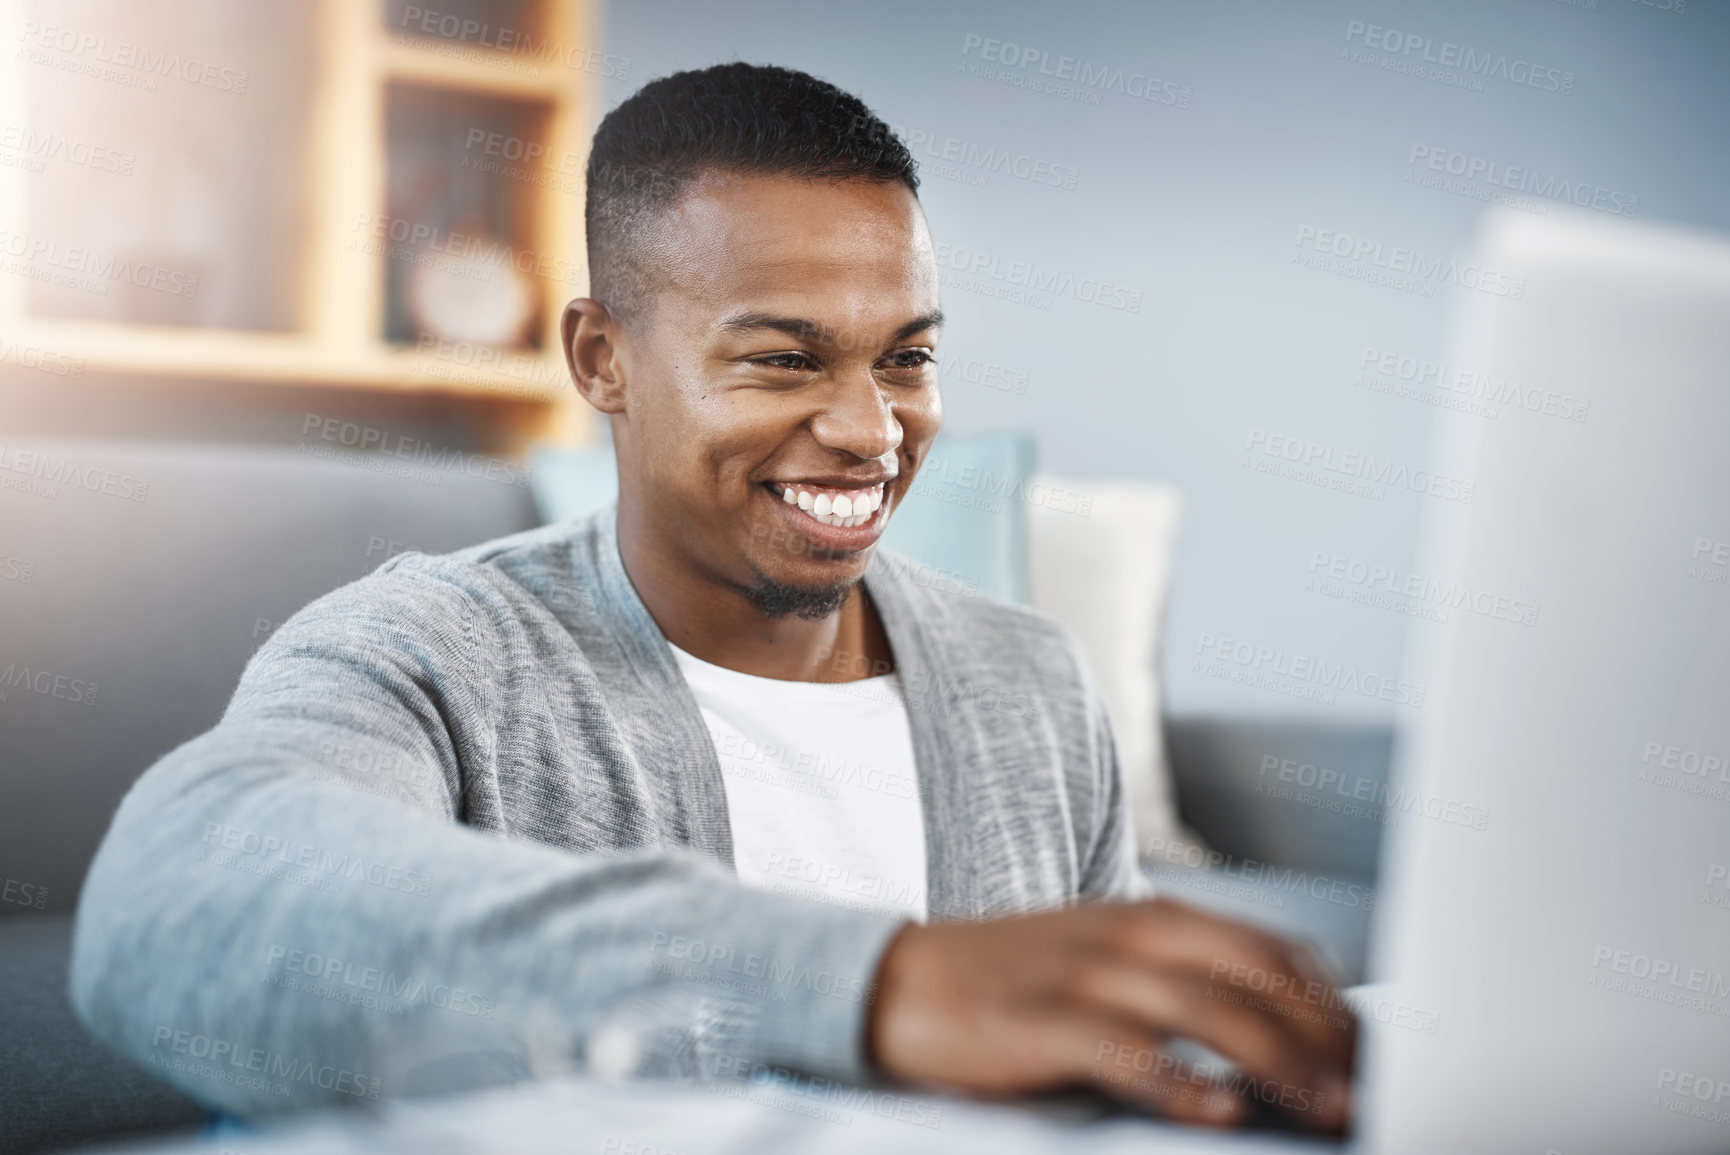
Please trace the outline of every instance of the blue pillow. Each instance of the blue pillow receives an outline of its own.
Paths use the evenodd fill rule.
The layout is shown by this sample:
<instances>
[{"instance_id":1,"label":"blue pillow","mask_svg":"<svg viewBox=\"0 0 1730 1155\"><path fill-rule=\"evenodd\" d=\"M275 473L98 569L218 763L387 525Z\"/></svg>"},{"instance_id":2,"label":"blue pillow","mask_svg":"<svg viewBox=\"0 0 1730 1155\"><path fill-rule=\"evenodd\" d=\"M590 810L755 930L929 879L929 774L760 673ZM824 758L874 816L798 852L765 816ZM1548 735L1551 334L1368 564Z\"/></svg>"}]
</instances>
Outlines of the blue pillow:
<instances>
[{"instance_id":1,"label":"blue pillow","mask_svg":"<svg viewBox=\"0 0 1730 1155\"><path fill-rule=\"evenodd\" d=\"M894 512L881 544L935 571L930 577L948 585L1002 600L1027 604L1030 600L1026 491L1036 468L1035 437L1024 430L963 436L939 434L902 505Z\"/></svg>"},{"instance_id":2,"label":"blue pillow","mask_svg":"<svg viewBox=\"0 0 1730 1155\"><path fill-rule=\"evenodd\" d=\"M882 543L924 567L915 579L1026 605L1030 600L1026 490L1036 470L1036 442L1026 430L972 435L939 435L901 507L894 512ZM612 446L605 444L580 448L535 447L530 456L530 485L538 509L545 523L582 517L617 499L617 476Z\"/></svg>"},{"instance_id":3,"label":"blue pillow","mask_svg":"<svg viewBox=\"0 0 1730 1155\"><path fill-rule=\"evenodd\" d=\"M595 446L576 448L532 447L529 459L529 478L532 496L544 524L580 518L614 502L618 494L616 463L611 442L603 442Z\"/></svg>"}]
</instances>

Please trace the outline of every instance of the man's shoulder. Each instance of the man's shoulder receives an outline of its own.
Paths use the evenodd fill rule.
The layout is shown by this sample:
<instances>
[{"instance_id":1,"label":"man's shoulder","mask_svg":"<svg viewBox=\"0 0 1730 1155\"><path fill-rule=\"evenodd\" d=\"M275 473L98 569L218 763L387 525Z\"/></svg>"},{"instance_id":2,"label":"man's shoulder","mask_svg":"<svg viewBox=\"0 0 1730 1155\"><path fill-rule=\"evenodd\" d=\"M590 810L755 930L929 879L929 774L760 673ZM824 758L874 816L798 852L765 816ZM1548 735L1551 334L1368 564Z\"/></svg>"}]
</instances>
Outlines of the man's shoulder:
<instances>
[{"instance_id":1,"label":"man's shoulder","mask_svg":"<svg viewBox=\"0 0 1730 1155\"><path fill-rule=\"evenodd\" d=\"M975 666L1013 667L1031 672L1072 674L1078 643L1068 629L1052 616L1034 607L1002 601L980 591L975 585L894 552L880 549L873 565L873 579L891 589L924 630L937 640L950 658L960 657Z\"/></svg>"},{"instance_id":2,"label":"man's shoulder","mask_svg":"<svg viewBox=\"0 0 1730 1155\"><path fill-rule=\"evenodd\" d=\"M471 594L504 583L531 590L545 586L548 581L567 583L576 577L590 577L600 528L597 514L520 531L442 553L407 551L394 555L364 578L422 578L455 587Z\"/></svg>"},{"instance_id":3,"label":"man's shoulder","mask_svg":"<svg viewBox=\"0 0 1730 1155\"><path fill-rule=\"evenodd\" d=\"M590 601L583 593L592 586L597 526L593 516L517 532L443 553L407 551L392 556L368 573L316 599L284 624L348 630L386 622L393 633L444 633L459 626L468 633L478 621L486 621L515 632L526 625L525 603L541 603L550 609L572 599Z\"/></svg>"}]
</instances>

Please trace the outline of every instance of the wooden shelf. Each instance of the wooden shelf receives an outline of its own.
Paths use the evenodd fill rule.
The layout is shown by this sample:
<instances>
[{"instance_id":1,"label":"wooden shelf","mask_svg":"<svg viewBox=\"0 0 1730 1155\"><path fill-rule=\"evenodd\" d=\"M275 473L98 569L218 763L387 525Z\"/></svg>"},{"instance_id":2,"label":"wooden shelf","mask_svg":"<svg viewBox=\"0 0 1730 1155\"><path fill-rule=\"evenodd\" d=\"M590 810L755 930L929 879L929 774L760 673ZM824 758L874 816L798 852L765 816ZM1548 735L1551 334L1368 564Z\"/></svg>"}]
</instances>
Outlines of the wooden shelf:
<instances>
[{"instance_id":1,"label":"wooden shelf","mask_svg":"<svg viewBox=\"0 0 1730 1155\"><path fill-rule=\"evenodd\" d=\"M444 42L383 39L379 46L379 65L384 76L390 80L491 95L553 103L566 96L579 82L563 67L532 62L500 51Z\"/></svg>"},{"instance_id":2,"label":"wooden shelf","mask_svg":"<svg viewBox=\"0 0 1730 1155\"><path fill-rule=\"evenodd\" d=\"M393 84L532 104L536 141L555 155L581 157L599 105L596 76L550 61L468 43L399 35L381 27L379 4L357 0L318 0L304 5L320 66L308 107L312 150L305 181L306 232L294 331L267 332L48 319L29 314L25 278L0 276L0 336L81 361L84 375L145 381L172 380L371 391L402 396L449 397L480 401L489 421L563 444L584 442L592 431L592 413L571 387L559 348L559 300L544 300L534 335L543 348L484 355L492 364L478 364L474 346L405 347L386 344L386 279L382 255L356 243L361 225L387 211L387 117ZM520 191L526 236L536 251L576 262L582 250L582 200L564 191L524 184ZM594 15L590 0L539 0L537 24L571 43L594 43ZM0 167L0 231L29 232L22 170ZM0 69L0 121L28 122L23 69ZM19 38L20 16L0 0L0 41ZM15 376L0 364L0 382Z\"/></svg>"},{"instance_id":3,"label":"wooden shelf","mask_svg":"<svg viewBox=\"0 0 1730 1155\"><path fill-rule=\"evenodd\" d=\"M82 358L85 373L110 372L131 376L433 393L549 406L570 404L571 392L563 358L540 351L498 351L488 367L471 363L482 356L470 346L455 347L439 357L437 350L385 346L343 350L302 334L32 320L8 335L68 357Z\"/></svg>"}]
</instances>

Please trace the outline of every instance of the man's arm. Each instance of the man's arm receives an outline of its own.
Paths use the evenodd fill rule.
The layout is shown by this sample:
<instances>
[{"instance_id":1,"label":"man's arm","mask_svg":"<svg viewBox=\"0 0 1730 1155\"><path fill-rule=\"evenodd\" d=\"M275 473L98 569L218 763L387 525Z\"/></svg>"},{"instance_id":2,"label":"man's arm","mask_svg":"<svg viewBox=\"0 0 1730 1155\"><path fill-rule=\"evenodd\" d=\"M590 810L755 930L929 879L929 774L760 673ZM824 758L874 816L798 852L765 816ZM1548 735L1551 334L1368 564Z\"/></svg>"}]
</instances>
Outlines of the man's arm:
<instances>
[{"instance_id":1,"label":"man's arm","mask_svg":"<svg viewBox=\"0 0 1730 1155\"><path fill-rule=\"evenodd\" d=\"M75 1008L92 1033L197 1099L243 1115L455 1089L556 1071L567 1065L646 1073L745 1074L758 1062L863 1079L861 1020L875 963L895 926L879 918L742 888L721 868L688 852L653 849L585 856L480 832L457 821L493 800L466 796L453 733L484 745L490 717L486 671L475 668L476 605L463 591L417 567L393 564L297 613L252 661L219 725L161 758L127 794L93 865L79 906L71 980Z\"/></svg>"},{"instance_id":2,"label":"man's arm","mask_svg":"<svg viewBox=\"0 0 1730 1155\"><path fill-rule=\"evenodd\" d=\"M1241 1121L1256 1103L1275 1103L1315 1130L1338 1132L1345 1126L1356 1039L1356 1019L1319 960L1304 946L1169 899L1147 900L1152 890L1137 863L1133 825L1109 720L1073 639L1069 642L1087 711L1087 765L1096 806L1093 845L1082 861L1081 899L1116 899L988 922L905 926L883 955L867 1041L874 1064L897 1077L992 1096L1027 1094L1084 1083L1173 1119L1218 1127ZM1234 1065L1201 1066L1169 1045L1174 1038L1194 1039Z\"/></svg>"},{"instance_id":3,"label":"man's arm","mask_svg":"<svg viewBox=\"0 0 1730 1155\"><path fill-rule=\"evenodd\" d=\"M1101 801L1096 840L1084 870L1080 893L1085 898L1138 899L1152 897L1153 887L1140 868L1133 817L1109 717L1101 697L1088 685L1087 698L1091 724L1092 763L1097 769L1096 795Z\"/></svg>"}]
</instances>

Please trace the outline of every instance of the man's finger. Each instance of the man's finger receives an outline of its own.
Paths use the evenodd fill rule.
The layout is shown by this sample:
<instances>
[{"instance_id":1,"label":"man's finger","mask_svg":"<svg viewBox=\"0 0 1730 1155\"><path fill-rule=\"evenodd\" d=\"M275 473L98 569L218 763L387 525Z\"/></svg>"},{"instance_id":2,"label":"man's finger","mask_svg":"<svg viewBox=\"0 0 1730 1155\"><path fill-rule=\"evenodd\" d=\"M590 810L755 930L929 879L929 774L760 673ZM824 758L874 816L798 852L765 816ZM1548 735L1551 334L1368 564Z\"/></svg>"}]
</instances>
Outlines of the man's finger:
<instances>
[{"instance_id":1,"label":"man's finger","mask_svg":"<svg viewBox=\"0 0 1730 1155\"><path fill-rule=\"evenodd\" d=\"M1164 1038L1133 1024L1102 1017L1079 1016L1071 1021L1091 1039L1094 1061L1085 1078L1095 1086L1111 1096L1177 1122L1218 1127L1234 1125L1247 1114L1247 1104L1228 1086L1218 1085L1214 1073L1177 1058L1164 1047Z\"/></svg>"},{"instance_id":2,"label":"man's finger","mask_svg":"<svg viewBox=\"0 0 1730 1155\"><path fill-rule=\"evenodd\" d=\"M1142 906L1114 940L1114 944L1165 974L1180 968L1198 975L1221 990L1216 997L1282 1016L1293 1031L1328 1054L1345 1070L1352 1070L1357 1034L1354 1011L1313 953L1292 942L1181 903L1163 899Z\"/></svg>"},{"instance_id":3,"label":"man's finger","mask_svg":"<svg viewBox=\"0 0 1730 1155\"><path fill-rule=\"evenodd\" d=\"M1237 1064L1263 1101L1308 1111L1331 1123L1336 1114L1329 1101L1341 1097L1350 1066L1333 1047L1318 1046L1298 1025L1255 1002L1243 1000L1231 987L1210 983L1187 968L1160 974L1129 958L1099 958L1076 967L1070 995L1090 1011L1137 1025L1144 1033L1191 1038Z\"/></svg>"}]
</instances>

